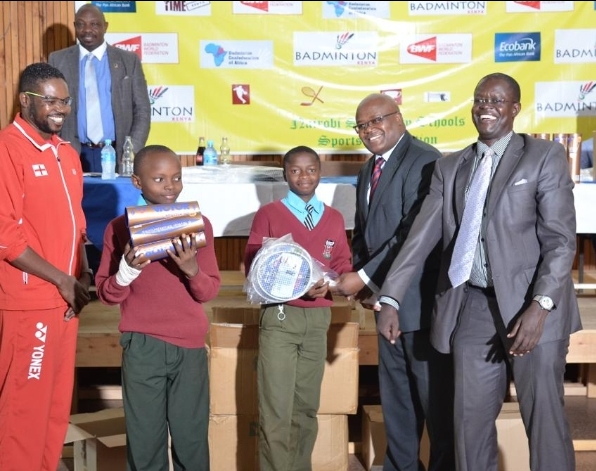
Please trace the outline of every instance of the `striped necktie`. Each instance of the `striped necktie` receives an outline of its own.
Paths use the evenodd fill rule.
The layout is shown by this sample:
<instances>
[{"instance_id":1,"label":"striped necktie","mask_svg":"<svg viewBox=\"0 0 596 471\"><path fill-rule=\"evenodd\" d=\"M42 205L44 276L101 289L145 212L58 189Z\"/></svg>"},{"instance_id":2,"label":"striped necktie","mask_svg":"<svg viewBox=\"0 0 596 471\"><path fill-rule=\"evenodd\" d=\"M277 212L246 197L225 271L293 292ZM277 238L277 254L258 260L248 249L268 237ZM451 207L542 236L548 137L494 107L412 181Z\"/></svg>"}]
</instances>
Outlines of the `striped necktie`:
<instances>
[{"instance_id":1,"label":"striped necktie","mask_svg":"<svg viewBox=\"0 0 596 471\"><path fill-rule=\"evenodd\" d=\"M312 231L314 228L313 218L312 213L314 211L314 207L310 204L307 204L305 208L307 212L307 215L304 220L304 224L308 230Z\"/></svg>"},{"instance_id":2,"label":"striped necktie","mask_svg":"<svg viewBox=\"0 0 596 471\"><path fill-rule=\"evenodd\" d=\"M456 287L469 280L472 268L478 241L487 192L490 180L493 158L493 151L489 148L483 155L479 163L469 188L460 228L456 240L448 273L452 286Z\"/></svg>"},{"instance_id":3,"label":"striped necktie","mask_svg":"<svg viewBox=\"0 0 596 471\"><path fill-rule=\"evenodd\" d=\"M382 172L382 168L385 162L382 156L377 156L373 170L370 183L369 204L372 201L373 195L378 185Z\"/></svg>"},{"instance_id":4,"label":"striped necktie","mask_svg":"<svg viewBox=\"0 0 596 471\"><path fill-rule=\"evenodd\" d=\"M93 63L93 54L89 53L86 57L85 72L86 108L86 118L87 136L88 140L95 144L100 143L103 138L103 127L101 119L101 112L100 103L97 80Z\"/></svg>"}]
</instances>

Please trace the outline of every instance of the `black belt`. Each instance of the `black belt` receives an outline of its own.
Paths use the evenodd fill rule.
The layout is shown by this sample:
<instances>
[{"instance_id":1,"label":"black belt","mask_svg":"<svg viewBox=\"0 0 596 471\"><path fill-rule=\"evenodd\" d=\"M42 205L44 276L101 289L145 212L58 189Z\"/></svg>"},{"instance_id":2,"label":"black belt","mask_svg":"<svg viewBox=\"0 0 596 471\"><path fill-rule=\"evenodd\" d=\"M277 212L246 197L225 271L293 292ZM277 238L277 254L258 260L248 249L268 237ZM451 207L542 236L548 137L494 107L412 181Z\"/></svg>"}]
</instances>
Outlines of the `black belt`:
<instances>
[{"instance_id":1,"label":"black belt","mask_svg":"<svg viewBox=\"0 0 596 471\"><path fill-rule=\"evenodd\" d=\"M105 142L101 142L97 144L95 144L91 142L86 142L88 143L82 143L83 146L91 148L102 148L105 146ZM111 142L111 144L115 149L115 142Z\"/></svg>"},{"instance_id":2,"label":"black belt","mask_svg":"<svg viewBox=\"0 0 596 471\"><path fill-rule=\"evenodd\" d=\"M492 297L492 298L496 297L495 288L493 287L479 287L474 285L468 284L469 287L479 291L483 293L486 297Z\"/></svg>"}]
</instances>

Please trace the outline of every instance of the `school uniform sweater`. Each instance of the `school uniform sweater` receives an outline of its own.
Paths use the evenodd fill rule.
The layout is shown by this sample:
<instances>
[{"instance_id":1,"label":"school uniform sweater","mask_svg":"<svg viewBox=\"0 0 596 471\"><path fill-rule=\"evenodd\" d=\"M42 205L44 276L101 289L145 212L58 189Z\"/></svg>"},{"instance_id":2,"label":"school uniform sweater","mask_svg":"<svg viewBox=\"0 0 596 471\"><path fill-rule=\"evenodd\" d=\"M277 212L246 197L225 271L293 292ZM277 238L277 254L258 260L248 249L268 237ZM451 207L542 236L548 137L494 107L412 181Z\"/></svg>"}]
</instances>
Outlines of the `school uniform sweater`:
<instances>
[{"instance_id":1,"label":"school uniform sweater","mask_svg":"<svg viewBox=\"0 0 596 471\"><path fill-rule=\"evenodd\" d=\"M292 240L303 248L315 259L322 263L326 269L330 269L339 274L352 271L351 253L345 230L345 222L340 212L326 204L321 218L313 230L309 230L279 199L262 207L255 214L245 252L245 270L247 275L254 258L263 243L263 238L278 238L288 234L292 234ZM290 301L285 304L298 307L325 307L334 304L330 292L325 298L307 299L302 298Z\"/></svg>"},{"instance_id":2,"label":"school uniform sweater","mask_svg":"<svg viewBox=\"0 0 596 471\"><path fill-rule=\"evenodd\" d=\"M221 280L214 248L213 228L207 217L203 216L207 245L199 249L196 256L199 268L198 273L189 280L171 258L151 262L129 286L121 286L116 281L116 276L125 246L130 239L124 215L111 220L105 231L102 258L95 278L98 296L102 302L111 305L120 304L121 318L119 325L120 332L132 332L143 333L180 347L189 348L200 348L205 346L205 338L209 324L202 304L215 298L219 290Z\"/></svg>"}]
</instances>

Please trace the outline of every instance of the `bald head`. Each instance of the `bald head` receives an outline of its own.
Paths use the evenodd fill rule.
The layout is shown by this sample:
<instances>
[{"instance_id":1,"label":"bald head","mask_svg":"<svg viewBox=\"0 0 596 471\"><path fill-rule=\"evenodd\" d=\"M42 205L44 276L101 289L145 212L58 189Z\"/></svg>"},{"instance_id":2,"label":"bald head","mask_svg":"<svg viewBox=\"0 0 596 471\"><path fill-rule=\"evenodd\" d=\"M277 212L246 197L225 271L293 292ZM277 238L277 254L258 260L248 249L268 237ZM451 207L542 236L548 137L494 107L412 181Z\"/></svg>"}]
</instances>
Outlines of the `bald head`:
<instances>
[{"instance_id":1,"label":"bald head","mask_svg":"<svg viewBox=\"0 0 596 471\"><path fill-rule=\"evenodd\" d=\"M373 93L364 98L360 103L356 111L356 116L362 108L366 108L372 106L383 106L383 108L391 109L393 113L393 111L400 112L400 109L396 102L390 95L381 93Z\"/></svg>"}]
</instances>

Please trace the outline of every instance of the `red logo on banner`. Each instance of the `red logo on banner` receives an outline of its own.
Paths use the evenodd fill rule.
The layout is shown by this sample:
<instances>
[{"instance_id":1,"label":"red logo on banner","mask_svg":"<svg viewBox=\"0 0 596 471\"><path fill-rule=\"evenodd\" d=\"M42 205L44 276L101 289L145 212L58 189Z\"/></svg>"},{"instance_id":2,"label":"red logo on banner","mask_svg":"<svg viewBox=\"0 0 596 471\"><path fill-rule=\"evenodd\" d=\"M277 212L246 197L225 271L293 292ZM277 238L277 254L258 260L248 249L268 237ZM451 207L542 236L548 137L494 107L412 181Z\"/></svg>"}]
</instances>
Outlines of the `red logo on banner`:
<instances>
[{"instance_id":1,"label":"red logo on banner","mask_svg":"<svg viewBox=\"0 0 596 471\"><path fill-rule=\"evenodd\" d=\"M141 36L136 36L138 37L133 37L123 41L114 44L112 45L116 47L130 52L135 52L142 62L142 45Z\"/></svg>"},{"instance_id":2,"label":"red logo on banner","mask_svg":"<svg viewBox=\"0 0 596 471\"><path fill-rule=\"evenodd\" d=\"M539 10L541 9L541 2L539 1L517 1L513 3L515 3L532 8Z\"/></svg>"},{"instance_id":3,"label":"red logo on banner","mask_svg":"<svg viewBox=\"0 0 596 471\"><path fill-rule=\"evenodd\" d=\"M269 10L268 11L269 2L263 1L242 1L240 3L246 6L255 8L262 11L268 12Z\"/></svg>"},{"instance_id":4,"label":"red logo on banner","mask_svg":"<svg viewBox=\"0 0 596 471\"><path fill-rule=\"evenodd\" d=\"M402 105L402 90L400 89L385 89L380 91L380 93L385 94L391 96L396 103L398 105Z\"/></svg>"},{"instance_id":5,"label":"red logo on banner","mask_svg":"<svg viewBox=\"0 0 596 471\"><path fill-rule=\"evenodd\" d=\"M434 61L436 61L436 57L437 43L436 37L433 37L407 46L407 51L408 53Z\"/></svg>"},{"instance_id":6,"label":"red logo on banner","mask_svg":"<svg viewBox=\"0 0 596 471\"><path fill-rule=\"evenodd\" d=\"M250 104L250 85L246 84L232 84L232 103L235 105L246 105Z\"/></svg>"}]
</instances>

